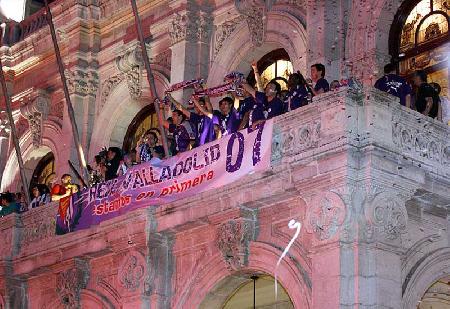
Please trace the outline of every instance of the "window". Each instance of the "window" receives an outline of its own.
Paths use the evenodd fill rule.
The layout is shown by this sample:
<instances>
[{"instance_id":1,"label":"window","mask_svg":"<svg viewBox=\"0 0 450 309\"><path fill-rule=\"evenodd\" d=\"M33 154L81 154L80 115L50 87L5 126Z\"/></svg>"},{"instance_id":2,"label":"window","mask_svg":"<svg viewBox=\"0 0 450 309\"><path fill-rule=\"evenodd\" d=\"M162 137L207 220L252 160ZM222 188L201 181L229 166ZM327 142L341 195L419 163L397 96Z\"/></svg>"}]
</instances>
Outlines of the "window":
<instances>
[{"instance_id":1,"label":"window","mask_svg":"<svg viewBox=\"0 0 450 309\"><path fill-rule=\"evenodd\" d=\"M55 159L53 153L49 152L40 160L35 169L32 176L30 183L30 190L34 185L39 184L44 184L48 186L50 185L50 182L54 180L55 170Z\"/></svg>"},{"instance_id":2,"label":"window","mask_svg":"<svg viewBox=\"0 0 450 309\"><path fill-rule=\"evenodd\" d=\"M416 1L405 1L400 8L395 17L390 33L390 52L393 59L399 61L399 73L410 79L415 70L425 70L428 74L428 81L439 83L442 89L441 95L448 96L448 51L450 48L449 37L449 27L450 1L442 0L424 0Z\"/></svg>"},{"instance_id":3,"label":"window","mask_svg":"<svg viewBox=\"0 0 450 309\"><path fill-rule=\"evenodd\" d=\"M277 49L267 54L261 58L258 62L258 69L261 74L262 83L264 88L270 81L274 80L278 82L283 90L287 90L287 82L289 75L293 73L293 67L288 54L284 49ZM252 69L247 79L250 84L255 85L256 83L254 77Z\"/></svg>"},{"instance_id":4,"label":"window","mask_svg":"<svg viewBox=\"0 0 450 309\"><path fill-rule=\"evenodd\" d=\"M124 138L123 147L123 152L128 153L136 147L137 143L140 138L146 131L150 129L154 129L159 133L158 125L158 118L153 105L147 105L138 113L132 121L128 128Z\"/></svg>"}]
</instances>

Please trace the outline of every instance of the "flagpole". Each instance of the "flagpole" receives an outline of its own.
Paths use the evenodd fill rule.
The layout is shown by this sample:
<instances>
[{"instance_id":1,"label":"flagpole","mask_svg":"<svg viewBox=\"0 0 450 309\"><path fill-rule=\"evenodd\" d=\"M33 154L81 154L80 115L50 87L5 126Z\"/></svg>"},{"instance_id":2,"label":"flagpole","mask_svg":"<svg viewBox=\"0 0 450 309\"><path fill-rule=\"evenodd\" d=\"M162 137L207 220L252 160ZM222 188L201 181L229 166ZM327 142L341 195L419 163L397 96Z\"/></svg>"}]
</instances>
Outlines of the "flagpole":
<instances>
[{"instance_id":1,"label":"flagpole","mask_svg":"<svg viewBox=\"0 0 450 309\"><path fill-rule=\"evenodd\" d=\"M21 180L26 200L29 206L30 204L30 197L27 179L25 173L24 165L22 157L18 137L17 139L17 134L12 113L11 103L11 99L8 92L7 87L6 80L4 75L2 62L0 57L0 78L2 89L4 96L5 100L8 119L10 125L12 138L19 166Z\"/></svg>"},{"instance_id":2,"label":"flagpole","mask_svg":"<svg viewBox=\"0 0 450 309\"><path fill-rule=\"evenodd\" d=\"M80 140L77 126L68 88L67 85L67 81L64 72L64 65L62 61L60 50L58 44L54 25L52 20L52 16L50 8L48 4L48 0L44 0L46 11L46 16L47 22L50 28L50 31L54 47L57 63L63 88L66 103L68 112L69 119L72 127L72 133L74 142L77 152L79 163L81 167L82 172L82 176L87 176L88 172L86 162Z\"/></svg>"},{"instance_id":3,"label":"flagpole","mask_svg":"<svg viewBox=\"0 0 450 309\"><path fill-rule=\"evenodd\" d=\"M155 110L159 117L159 121L158 122L162 140L163 146L166 156L169 156L169 151L167 139L165 130L161 121L164 117L158 103L159 99L156 89L155 83L152 72L150 64L144 39L142 30L142 26L137 7L135 0L130 0L133 12L135 19L135 25L140 43L142 54L143 59L147 74L147 78L150 88L151 93L155 99L154 104Z\"/></svg>"}]
</instances>

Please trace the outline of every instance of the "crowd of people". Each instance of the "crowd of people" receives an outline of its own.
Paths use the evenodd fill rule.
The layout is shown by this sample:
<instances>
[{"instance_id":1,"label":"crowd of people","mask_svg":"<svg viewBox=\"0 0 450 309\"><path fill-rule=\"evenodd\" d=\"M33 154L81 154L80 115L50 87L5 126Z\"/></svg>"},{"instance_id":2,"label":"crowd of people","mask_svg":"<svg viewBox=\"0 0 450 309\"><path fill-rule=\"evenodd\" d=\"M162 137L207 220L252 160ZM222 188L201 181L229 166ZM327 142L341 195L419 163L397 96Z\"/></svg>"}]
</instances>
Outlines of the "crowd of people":
<instances>
[{"instance_id":1,"label":"crowd of people","mask_svg":"<svg viewBox=\"0 0 450 309\"><path fill-rule=\"evenodd\" d=\"M309 104L313 97L342 87L346 84L335 80L330 83L325 79L326 70L324 64L315 64L311 66L310 74L311 78L307 79L299 72L292 73L288 79L287 90L282 90L280 84L274 79L263 87L257 65L253 62L252 67L256 82L255 88L244 80L240 84L239 90L220 99L218 110L214 110L208 96L200 97L193 95L190 102L184 104L174 99L171 94L167 94L169 104L161 103L161 107L170 117L163 117L159 120L167 131L169 143L169 154L166 154L161 144L159 129L154 128L147 131L141 136L135 148L125 155L119 147L104 148L95 158L92 165L88 166L89 176L89 186L124 175L130 167L147 161L156 166L166 157L183 152L246 128L253 130L264 121ZM385 75L376 81L374 87L399 98L400 104L448 124L449 120L449 103L445 98L440 96L441 87L436 83L428 83L426 71L418 71L414 74L413 85L409 85L405 79L395 73L397 67L393 64L387 64L384 69ZM30 205L26 205L22 194L2 193L1 198L2 207L0 217L10 213L25 211L68 196L79 190L79 185L72 184L70 175L66 174L61 177L61 184L53 186L52 190L42 185L37 185L32 188Z\"/></svg>"}]
</instances>

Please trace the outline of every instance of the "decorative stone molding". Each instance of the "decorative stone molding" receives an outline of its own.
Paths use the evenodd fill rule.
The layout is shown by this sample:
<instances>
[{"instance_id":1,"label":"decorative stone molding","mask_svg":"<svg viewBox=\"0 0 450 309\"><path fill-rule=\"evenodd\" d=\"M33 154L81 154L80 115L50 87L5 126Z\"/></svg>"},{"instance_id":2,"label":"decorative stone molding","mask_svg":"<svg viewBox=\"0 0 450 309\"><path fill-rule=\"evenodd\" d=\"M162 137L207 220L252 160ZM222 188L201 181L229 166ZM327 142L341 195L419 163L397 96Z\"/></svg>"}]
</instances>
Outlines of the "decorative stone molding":
<instances>
[{"instance_id":1,"label":"decorative stone molding","mask_svg":"<svg viewBox=\"0 0 450 309\"><path fill-rule=\"evenodd\" d=\"M0 111L0 140L3 139L7 139L9 138L11 129L9 123L7 119L7 115L5 111Z\"/></svg>"},{"instance_id":2,"label":"decorative stone molding","mask_svg":"<svg viewBox=\"0 0 450 309\"><path fill-rule=\"evenodd\" d=\"M255 229L254 222L242 219L235 220L231 220L219 226L217 230L216 243L217 246L221 252L229 270L232 271L238 270L247 265L248 265L249 245L250 241L254 239Z\"/></svg>"},{"instance_id":3,"label":"decorative stone molding","mask_svg":"<svg viewBox=\"0 0 450 309\"><path fill-rule=\"evenodd\" d=\"M209 13L203 12L199 12L199 16L197 24L197 40L200 42L204 43L208 43L210 40L213 27L213 19Z\"/></svg>"},{"instance_id":4,"label":"decorative stone molding","mask_svg":"<svg viewBox=\"0 0 450 309\"><path fill-rule=\"evenodd\" d=\"M29 128L29 123L27 119L21 115L20 115L18 120L15 123L17 136L19 139L26 133Z\"/></svg>"},{"instance_id":5,"label":"decorative stone molding","mask_svg":"<svg viewBox=\"0 0 450 309\"><path fill-rule=\"evenodd\" d=\"M199 33L198 30L198 17L196 13L192 11L187 11L183 14L176 13L174 19L170 22L169 29L169 37L170 35L172 45L173 45L184 40L192 42L197 41Z\"/></svg>"},{"instance_id":6,"label":"decorative stone molding","mask_svg":"<svg viewBox=\"0 0 450 309\"><path fill-rule=\"evenodd\" d=\"M314 148L318 147L320 139L320 128L321 126L320 121L316 120L308 123L302 126L288 128L283 128L282 132L274 130L273 138L272 143L272 161L280 159L283 155L288 154L293 154L305 151Z\"/></svg>"},{"instance_id":7,"label":"decorative stone molding","mask_svg":"<svg viewBox=\"0 0 450 309\"><path fill-rule=\"evenodd\" d=\"M427 119L423 119L417 126L413 126L410 122L403 122L401 117L394 115L392 123L392 140L394 144L399 147L402 152L408 153L420 159L439 163L450 167L450 142L441 135L431 123L427 123Z\"/></svg>"},{"instance_id":8,"label":"decorative stone molding","mask_svg":"<svg viewBox=\"0 0 450 309\"><path fill-rule=\"evenodd\" d=\"M64 110L66 107L64 101L61 101L51 104L50 111L49 115L58 118L62 123Z\"/></svg>"},{"instance_id":9,"label":"decorative stone molding","mask_svg":"<svg viewBox=\"0 0 450 309\"><path fill-rule=\"evenodd\" d=\"M151 62L167 69L170 71L171 67L171 50L169 49L166 50L156 55L155 57L151 58Z\"/></svg>"},{"instance_id":10,"label":"decorative stone molding","mask_svg":"<svg viewBox=\"0 0 450 309\"><path fill-rule=\"evenodd\" d=\"M231 20L226 21L220 25L216 26L214 38L214 44L213 59L216 57L225 42L235 30L242 20L243 19L239 16Z\"/></svg>"},{"instance_id":11,"label":"decorative stone molding","mask_svg":"<svg viewBox=\"0 0 450 309\"><path fill-rule=\"evenodd\" d=\"M86 288L87 284L89 280L89 267L87 262L81 260L77 260L74 267L62 272L57 275L56 286L56 293L57 293L61 303L66 309L76 309L81 308L80 300L81 294L81 290Z\"/></svg>"},{"instance_id":12,"label":"decorative stone molding","mask_svg":"<svg viewBox=\"0 0 450 309\"><path fill-rule=\"evenodd\" d=\"M265 18L266 11L270 10L274 2L269 0L265 1L257 0L235 0L235 4L236 8L241 15L244 15L247 23L251 38L252 44L255 46L261 46L264 41L265 33L265 29L266 25Z\"/></svg>"},{"instance_id":13,"label":"decorative stone molding","mask_svg":"<svg viewBox=\"0 0 450 309\"><path fill-rule=\"evenodd\" d=\"M345 204L339 195L333 192L326 192L322 195L317 195L313 197L308 208L307 215L307 229L315 235L317 239L321 241L328 240L334 237L344 222L347 210Z\"/></svg>"},{"instance_id":14,"label":"decorative stone molding","mask_svg":"<svg viewBox=\"0 0 450 309\"><path fill-rule=\"evenodd\" d=\"M89 87L87 82L86 79L86 74L83 72L79 70L74 71L67 69L64 71L66 78L67 82L67 86L70 94L74 94L81 95L81 96L88 95L89 91Z\"/></svg>"},{"instance_id":15,"label":"decorative stone molding","mask_svg":"<svg viewBox=\"0 0 450 309\"><path fill-rule=\"evenodd\" d=\"M33 94L34 97L25 105L21 106L20 110L22 115L27 119L31 133L34 147L38 147L42 145L42 131L43 121L47 118L50 111L51 102L48 94L45 90L39 89Z\"/></svg>"},{"instance_id":16,"label":"decorative stone molding","mask_svg":"<svg viewBox=\"0 0 450 309\"><path fill-rule=\"evenodd\" d=\"M132 251L125 256L119 268L119 274L118 272L120 286L128 292L135 292L144 286L144 278L147 272L146 261L144 256L140 253L136 251Z\"/></svg>"},{"instance_id":17,"label":"decorative stone molding","mask_svg":"<svg viewBox=\"0 0 450 309\"><path fill-rule=\"evenodd\" d=\"M101 95L101 103L99 111L104 106L107 100L111 93L118 84L123 81L124 77L122 74L117 74L112 76L105 81L102 86Z\"/></svg>"},{"instance_id":18,"label":"decorative stone molding","mask_svg":"<svg viewBox=\"0 0 450 309\"><path fill-rule=\"evenodd\" d=\"M368 223L372 225L378 234L383 235L386 240L395 240L402 234L407 233L408 214L403 200L398 195L385 192L383 192L376 195L373 200L369 203L366 215L368 218Z\"/></svg>"},{"instance_id":19,"label":"decorative stone molding","mask_svg":"<svg viewBox=\"0 0 450 309\"><path fill-rule=\"evenodd\" d=\"M140 97L142 93L142 68L141 70L143 64L142 53L139 46L135 44L127 50L126 50L124 54L116 58L116 65L120 72L124 74L126 80L130 95L134 100Z\"/></svg>"}]
</instances>

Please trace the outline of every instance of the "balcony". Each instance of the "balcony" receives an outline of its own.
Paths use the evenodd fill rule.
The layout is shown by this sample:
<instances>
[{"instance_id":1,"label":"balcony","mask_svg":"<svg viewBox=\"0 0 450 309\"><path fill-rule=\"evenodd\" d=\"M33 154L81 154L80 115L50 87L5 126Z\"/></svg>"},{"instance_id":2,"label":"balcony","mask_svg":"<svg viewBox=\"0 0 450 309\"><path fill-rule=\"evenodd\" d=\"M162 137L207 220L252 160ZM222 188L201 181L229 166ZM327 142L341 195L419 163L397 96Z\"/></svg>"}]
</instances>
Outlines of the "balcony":
<instances>
[{"instance_id":1,"label":"balcony","mask_svg":"<svg viewBox=\"0 0 450 309\"><path fill-rule=\"evenodd\" d=\"M146 246L149 234L170 232L171 236L198 227L214 228L228 217L243 217L253 221L254 216L265 216L268 209L279 213L273 216L288 217L293 215L280 204L292 205L293 201L300 197L305 200L308 208L316 206L309 201L317 194L326 190L343 194L358 187L367 187L369 191L384 188L404 193L409 192L409 198L414 199L419 191L421 202L428 198L430 203L446 205L442 198L450 199L448 190L450 173L450 143L448 126L401 106L393 97L372 88L366 88L362 92L346 89L319 96L308 106L275 118L272 144L271 167L267 171L245 176L239 180L218 190L206 192L158 207L142 208L89 229L61 236L55 236L55 218L58 205L53 203L20 215L13 215L0 219L0 238L4 242L0 248L0 260L12 259L17 274L36 273L55 263L81 256L97 256L114 251L117 246ZM319 233L337 233L344 223L343 218L329 231L320 231L310 227L309 232L320 239L328 235ZM355 215L349 203L345 211L349 217ZM261 217L259 228L264 231L264 224L272 224ZM403 233L402 227L385 233ZM305 246L312 246L315 241L311 238Z\"/></svg>"}]
</instances>

